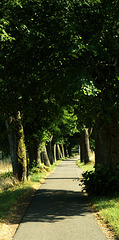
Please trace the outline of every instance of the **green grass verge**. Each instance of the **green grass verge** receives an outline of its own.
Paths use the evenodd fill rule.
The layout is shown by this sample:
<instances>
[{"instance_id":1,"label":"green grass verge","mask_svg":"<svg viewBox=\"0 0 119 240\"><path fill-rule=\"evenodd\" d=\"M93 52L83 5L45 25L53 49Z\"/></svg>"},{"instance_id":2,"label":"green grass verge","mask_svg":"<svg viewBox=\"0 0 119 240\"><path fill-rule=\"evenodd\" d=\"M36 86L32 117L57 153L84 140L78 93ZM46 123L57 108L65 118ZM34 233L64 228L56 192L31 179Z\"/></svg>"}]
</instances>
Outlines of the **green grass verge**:
<instances>
[{"instance_id":1,"label":"green grass verge","mask_svg":"<svg viewBox=\"0 0 119 240\"><path fill-rule=\"evenodd\" d=\"M0 221L3 221L6 216L6 215L12 205L17 204L18 199L25 194L27 195L28 193L32 188L32 184L28 182L28 183L19 184L16 186L2 192L0 192Z\"/></svg>"},{"instance_id":2,"label":"green grass verge","mask_svg":"<svg viewBox=\"0 0 119 240\"><path fill-rule=\"evenodd\" d=\"M47 176L48 172L52 172L56 167L62 160L58 160L58 161L49 167L44 167L41 172L32 173L30 177L30 181L22 182L15 185L6 190L1 190L0 193L0 222L4 222L4 218L5 219L8 212L12 206L16 206L17 209L17 202L23 197L27 196L30 191L31 195L39 186L41 182L42 184L43 179ZM5 179L5 177L9 177L8 180L10 180L10 176L7 176L6 173L1 175L0 179L1 178Z\"/></svg>"},{"instance_id":3,"label":"green grass verge","mask_svg":"<svg viewBox=\"0 0 119 240\"><path fill-rule=\"evenodd\" d=\"M94 210L98 212L98 214L103 221L110 227L114 234L117 240L118 238L119 240L119 196L114 196L116 197L102 197L94 198L94 196L91 200L92 206Z\"/></svg>"},{"instance_id":4,"label":"green grass verge","mask_svg":"<svg viewBox=\"0 0 119 240\"><path fill-rule=\"evenodd\" d=\"M117 240L118 238L119 240L119 196L107 197L103 197L97 196L99 197L91 197L90 200L92 207L94 211L98 212L98 214L101 220L103 220L103 222L107 224L107 225L113 232ZM90 171L94 170L94 163L90 162L85 165L85 164L80 162L80 160L78 160L77 163L80 168L85 172L86 171Z\"/></svg>"},{"instance_id":5,"label":"green grass verge","mask_svg":"<svg viewBox=\"0 0 119 240\"><path fill-rule=\"evenodd\" d=\"M90 171L94 170L94 163L90 161L89 163L85 164L80 161L80 158L77 162L78 167L79 167L84 171Z\"/></svg>"}]
</instances>

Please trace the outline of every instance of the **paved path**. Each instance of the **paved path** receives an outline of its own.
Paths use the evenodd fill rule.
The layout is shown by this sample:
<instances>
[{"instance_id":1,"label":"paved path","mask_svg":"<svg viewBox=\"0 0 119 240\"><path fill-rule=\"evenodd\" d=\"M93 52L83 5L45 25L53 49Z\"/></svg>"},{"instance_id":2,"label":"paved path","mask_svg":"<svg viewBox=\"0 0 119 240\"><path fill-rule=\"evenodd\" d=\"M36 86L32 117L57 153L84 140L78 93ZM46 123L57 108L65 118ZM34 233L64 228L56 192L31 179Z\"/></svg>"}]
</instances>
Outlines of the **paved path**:
<instances>
[{"instance_id":1,"label":"paved path","mask_svg":"<svg viewBox=\"0 0 119 240\"><path fill-rule=\"evenodd\" d=\"M82 194L79 185L78 176L79 178L80 169L76 165L76 158L63 161L55 170L46 180L41 187L37 192L20 225L13 239L14 240L106 240L106 238L100 227L95 219L93 214L88 206L87 197Z\"/></svg>"}]
</instances>

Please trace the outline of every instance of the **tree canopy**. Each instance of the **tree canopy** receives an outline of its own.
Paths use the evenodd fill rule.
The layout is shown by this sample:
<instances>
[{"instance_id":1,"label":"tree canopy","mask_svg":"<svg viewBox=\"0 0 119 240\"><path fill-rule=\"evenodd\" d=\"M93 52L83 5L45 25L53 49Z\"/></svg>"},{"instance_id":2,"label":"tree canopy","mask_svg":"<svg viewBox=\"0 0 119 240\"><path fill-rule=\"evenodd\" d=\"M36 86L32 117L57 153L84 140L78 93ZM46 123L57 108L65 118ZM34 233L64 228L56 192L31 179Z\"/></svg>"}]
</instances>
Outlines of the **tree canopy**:
<instances>
[{"instance_id":1,"label":"tree canopy","mask_svg":"<svg viewBox=\"0 0 119 240\"><path fill-rule=\"evenodd\" d=\"M46 0L6 0L0 3L0 42L1 46L0 59L0 114L3 119L7 119L10 117L16 117L17 113L21 112L22 119L25 129L26 137L29 138L33 135L43 134L49 132L54 135L56 139L61 138L67 139L68 131L70 136L77 131L77 125L80 130L84 125L88 127L94 126L98 120L100 126L103 126L105 121L108 124L119 121L119 69L119 63L118 59L119 53L119 24L118 17L119 7L118 0L114 1L102 0L94 0L80 1L76 0L70 1L65 0L61 1L55 0L50 1Z\"/></svg>"}]
</instances>

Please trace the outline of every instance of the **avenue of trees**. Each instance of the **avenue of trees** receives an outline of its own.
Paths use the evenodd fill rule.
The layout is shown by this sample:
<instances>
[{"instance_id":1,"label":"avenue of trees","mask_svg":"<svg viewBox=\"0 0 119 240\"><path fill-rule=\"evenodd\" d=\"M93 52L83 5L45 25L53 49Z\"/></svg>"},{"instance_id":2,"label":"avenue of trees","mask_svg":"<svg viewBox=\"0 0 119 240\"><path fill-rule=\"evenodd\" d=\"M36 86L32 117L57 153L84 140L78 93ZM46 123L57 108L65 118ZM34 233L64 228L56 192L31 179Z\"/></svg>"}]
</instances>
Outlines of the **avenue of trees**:
<instances>
[{"instance_id":1,"label":"avenue of trees","mask_svg":"<svg viewBox=\"0 0 119 240\"><path fill-rule=\"evenodd\" d=\"M43 162L47 166L53 163L57 159L71 154L71 147L76 144L80 144L81 160L85 162L89 162L89 139L92 134L95 139L95 161L96 165L101 164L107 166L112 171L116 169L119 164L119 57L119 22L118 18L119 8L119 1L97 0L50 0L5 0L0 2L0 110L0 132L1 136L0 143L0 148L5 152L9 152L11 157L13 168L13 175L20 180L26 180L28 172L28 165L32 165L34 160L39 166ZM26 161L29 157L29 163ZM9 142L9 149L7 142Z\"/></svg>"}]
</instances>

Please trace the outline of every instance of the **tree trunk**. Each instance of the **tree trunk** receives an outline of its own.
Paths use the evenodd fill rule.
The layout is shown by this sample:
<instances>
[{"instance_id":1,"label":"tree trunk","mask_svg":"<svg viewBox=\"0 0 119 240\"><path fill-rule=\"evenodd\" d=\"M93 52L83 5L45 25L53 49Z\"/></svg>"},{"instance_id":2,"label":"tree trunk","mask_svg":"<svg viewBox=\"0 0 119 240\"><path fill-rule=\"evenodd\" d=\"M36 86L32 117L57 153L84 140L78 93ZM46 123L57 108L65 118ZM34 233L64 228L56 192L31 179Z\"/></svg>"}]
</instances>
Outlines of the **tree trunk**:
<instances>
[{"instance_id":1,"label":"tree trunk","mask_svg":"<svg viewBox=\"0 0 119 240\"><path fill-rule=\"evenodd\" d=\"M54 162L58 161L57 160L56 153L56 144L54 144Z\"/></svg>"},{"instance_id":2,"label":"tree trunk","mask_svg":"<svg viewBox=\"0 0 119 240\"><path fill-rule=\"evenodd\" d=\"M85 137L84 131L82 131L81 134L80 147L80 158L81 162L84 162L85 156L84 144L85 140L84 141Z\"/></svg>"},{"instance_id":3,"label":"tree trunk","mask_svg":"<svg viewBox=\"0 0 119 240\"><path fill-rule=\"evenodd\" d=\"M46 166L50 166L50 162L48 156L46 146L45 146L42 153L43 159L43 161Z\"/></svg>"},{"instance_id":4,"label":"tree trunk","mask_svg":"<svg viewBox=\"0 0 119 240\"><path fill-rule=\"evenodd\" d=\"M49 159L51 164L53 164L54 160L52 150L52 141L53 137L52 135L49 142L47 142L47 151Z\"/></svg>"},{"instance_id":5,"label":"tree trunk","mask_svg":"<svg viewBox=\"0 0 119 240\"><path fill-rule=\"evenodd\" d=\"M67 148L69 157L73 156L72 155L72 150L71 145L67 145L69 146Z\"/></svg>"},{"instance_id":6,"label":"tree trunk","mask_svg":"<svg viewBox=\"0 0 119 240\"><path fill-rule=\"evenodd\" d=\"M37 139L32 138L29 143L28 148L29 157L30 163L30 168L31 166L32 168L34 161L36 166L41 166L41 152L40 148L41 146L41 142L36 140Z\"/></svg>"},{"instance_id":7,"label":"tree trunk","mask_svg":"<svg viewBox=\"0 0 119 240\"><path fill-rule=\"evenodd\" d=\"M64 154L66 158L68 156L67 147L65 143L64 146Z\"/></svg>"},{"instance_id":8,"label":"tree trunk","mask_svg":"<svg viewBox=\"0 0 119 240\"><path fill-rule=\"evenodd\" d=\"M8 133L8 139L10 152L11 162L12 160L13 175L16 178L18 178L17 171L18 167L17 160L17 145L16 132L14 128L13 129L12 125L14 121L12 117L9 117L9 119L5 121L5 123Z\"/></svg>"},{"instance_id":9,"label":"tree trunk","mask_svg":"<svg viewBox=\"0 0 119 240\"><path fill-rule=\"evenodd\" d=\"M57 144L57 159L59 160L62 156L61 150L59 144Z\"/></svg>"},{"instance_id":10,"label":"tree trunk","mask_svg":"<svg viewBox=\"0 0 119 240\"><path fill-rule=\"evenodd\" d=\"M103 165L109 168L111 170L109 171L114 171L119 164L119 126L118 122L117 123L116 121L110 124L108 124L108 123L102 126L99 125L99 122L96 123L95 134L95 159L96 169L98 165Z\"/></svg>"},{"instance_id":11,"label":"tree trunk","mask_svg":"<svg viewBox=\"0 0 119 240\"><path fill-rule=\"evenodd\" d=\"M81 162L84 162L85 164L89 162L90 158L90 146L89 139L88 128L84 128L84 129L81 134L81 139L80 150L80 154Z\"/></svg>"},{"instance_id":12,"label":"tree trunk","mask_svg":"<svg viewBox=\"0 0 119 240\"><path fill-rule=\"evenodd\" d=\"M24 134L22 122L21 119L21 115L19 111L17 114L17 153L18 169L18 180L23 181L25 181L27 177L27 164L26 153L26 149L24 139Z\"/></svg>"},{"instance_id":13,"label":"tree trunk","mask_svg":"<svg viewBox=\"0 0 119 240\"><path fill-rule=\"evenodd\" d=\"M41 142L37 142L37 161L36 159L37 163L37 166L41 166L42 165L41 160Z\"/></svg>"},{"instance_id":14,"label":"tree trunk","mask_svg":"<svg viewBox=\"0 0 119 240\"><path fill-rule=\"evenodd\" d=\"M62 153L62 157L65 158L65 153L63 144L61 144Z\"/></svg>"},{"instance_id":15,"label":"tree trunk","mask_svg":"<svg viewBox=\"0 0 119 240\"><path fill-rule=\"evenodd\" d=\"M27 177L27 162L26 153L26 149L24 141L24 135L23 126L22 124L20 112L18 112L16 118L11 117L10 116L8 121L7 119L5 123L8 131L8 138L10 150L10 154L12 163L13 171L13 176L20 181L25 181Z\"/></svg>"},{"instance_id":16,"label":"tree trunk","mask_svg":"<svg viewBox=\"0 0 119 240\"><path fill-rule=\"evenodd\" d=\"M31 169L32 167L33 165L35 160L35 164L37 165L37 144L36 140L32 138L29 143L28 146L29 162L30 160L29 165Z\"/></svg>"}]
</instances>

